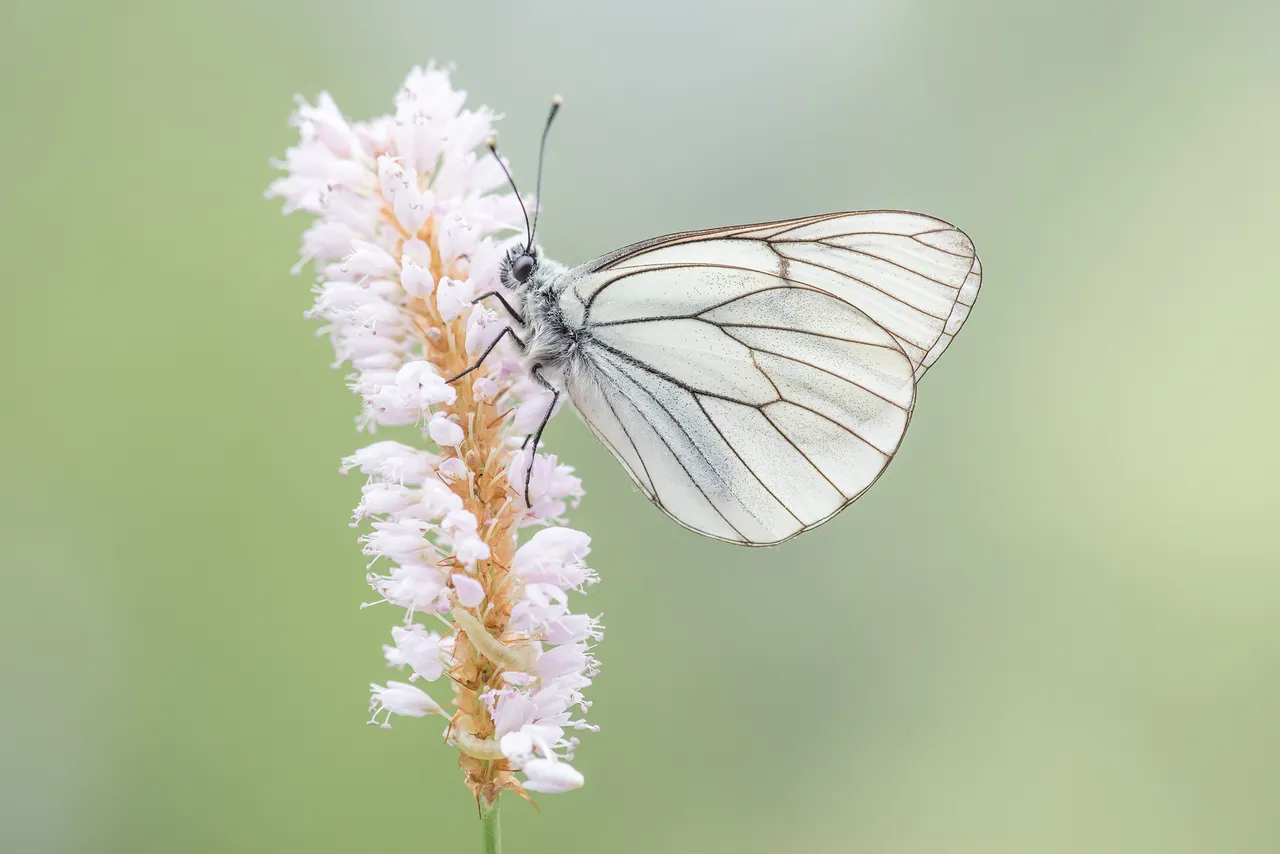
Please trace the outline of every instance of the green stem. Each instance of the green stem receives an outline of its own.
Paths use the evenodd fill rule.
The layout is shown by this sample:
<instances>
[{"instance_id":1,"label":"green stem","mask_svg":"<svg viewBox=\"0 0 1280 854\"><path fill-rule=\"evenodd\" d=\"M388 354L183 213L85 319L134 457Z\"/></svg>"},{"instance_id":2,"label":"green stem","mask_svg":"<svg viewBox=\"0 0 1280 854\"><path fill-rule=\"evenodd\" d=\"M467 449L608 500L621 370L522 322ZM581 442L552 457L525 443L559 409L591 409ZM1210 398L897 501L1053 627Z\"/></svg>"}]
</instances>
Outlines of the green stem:
<instances>
[{"instance_id":1,"label":"green stem","mask_svg":"<svg viewBox=\"0 0 1280 854\"><path fill-rule=\"evenodd\" d=\"M484 854L501 854L500 824L499 817L499 802L497 798L490 804L485 804L482 797L481 812L484 846Z\"/></svg>"}]
</instances>

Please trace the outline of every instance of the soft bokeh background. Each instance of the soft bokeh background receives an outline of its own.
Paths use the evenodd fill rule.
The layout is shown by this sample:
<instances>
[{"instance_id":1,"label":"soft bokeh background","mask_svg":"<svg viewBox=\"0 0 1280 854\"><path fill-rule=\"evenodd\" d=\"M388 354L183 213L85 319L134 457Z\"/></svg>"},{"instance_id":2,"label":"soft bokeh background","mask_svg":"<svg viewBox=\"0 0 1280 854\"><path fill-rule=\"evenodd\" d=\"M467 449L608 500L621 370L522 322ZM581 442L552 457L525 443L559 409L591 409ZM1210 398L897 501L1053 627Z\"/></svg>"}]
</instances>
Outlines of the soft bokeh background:
<instances>
[{"instance_id":1,"label":"soft bokeh background","mask_svg":"<svg viewBox=\"0 0 1280 854\"><path fill-rule=\"evenodd\" d=\"M303 223L260 197L286 145L292 94L330 90L351 117L385 112L408 66L434 57L458 63L457 83L504 113L504 149L527 178L549 95L567 97L548 159L544 246L569 263L662 232L852 208L913 207L961 224L985 258L986 288L964 333L926 380L904 450L875 490L835 522L778 550L739 550L695 537L660 516L571 415L556 420L549 445L579 466L590 493L575 522L595 536L593 605L608 623L593 719L604 727L579 753L587 789L504 809L508 852L1270 852L1280 850L1280 548L1277 544L1277 323L1280 310L1280 13L1274 3L1014 2L646 3L223 2L7 3L0 14L4 402L0 499L0 849L9 852L478 851L476 814L435 724L401 720L390 733L364 727L367 682L387 677L380 655L390 612L356 610L369 595L347 518L360 483L336 476L337 460L360 442L350 421L357 407L306 320L308 280L288 276Z\"/></svg>"}]
</instances>

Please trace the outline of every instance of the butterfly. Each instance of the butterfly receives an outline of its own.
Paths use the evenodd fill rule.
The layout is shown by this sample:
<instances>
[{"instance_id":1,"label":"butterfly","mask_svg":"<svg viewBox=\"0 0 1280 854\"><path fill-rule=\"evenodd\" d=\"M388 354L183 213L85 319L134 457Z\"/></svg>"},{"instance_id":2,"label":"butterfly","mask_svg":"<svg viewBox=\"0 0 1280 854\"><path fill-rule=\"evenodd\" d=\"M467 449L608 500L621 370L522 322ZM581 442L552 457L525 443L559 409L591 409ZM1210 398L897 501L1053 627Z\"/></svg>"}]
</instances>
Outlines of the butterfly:
<instances>
[{"instance_id":1,"label":"butterfly","mask_svg":"<svg viewBox=\"0 0 1280 854\"><path fill-rule=\"evenodd\" d=\"M635 243L571 269L542 255L526 216L526 241L509 249L500 266L500 280L517 305L495 290L476 299L496 297L513 320L460 378L479 366L505 336L519 344L533 377L551 393L552 403L531 441L535 450L558 399L567 395L577 412L649 499L672 519L696 533L734 544L760 547L781 543L833 517L872 487L897 452L913 412L918 382L957 335L978 295L983 270L971 239L946 221L906 211L866 211L825 214L773 222L677 233ZM543 143L559 104L556 99L543 132ZM525 474L525 500L533 457Z\"/></svg>"}]
</instances>

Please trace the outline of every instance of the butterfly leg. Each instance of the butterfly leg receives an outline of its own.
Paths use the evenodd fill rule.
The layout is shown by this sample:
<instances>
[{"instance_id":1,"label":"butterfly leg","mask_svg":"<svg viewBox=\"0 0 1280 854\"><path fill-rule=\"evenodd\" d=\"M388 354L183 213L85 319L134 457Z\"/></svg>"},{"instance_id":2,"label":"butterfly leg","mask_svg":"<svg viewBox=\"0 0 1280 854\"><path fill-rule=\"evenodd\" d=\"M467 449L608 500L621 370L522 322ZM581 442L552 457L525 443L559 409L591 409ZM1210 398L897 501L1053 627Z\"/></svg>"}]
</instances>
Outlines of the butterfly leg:
<instances>
[{"instance_id":1,"label":"butterfly leg","mask_svg":"<svg viewBox=\"0 0 1280 854\"><path fill-rule=\"evenodd\" d=\"M509 304L503 295L499 291L493 290L482 294L476 297L473 302L478 303L489 297L496 297L510 316L520 325L524 327L525 323L523 316L514 308Z\"/></svg>"},{"instance_id":2,"label":"butterfly leg","mask_svg":"<svg viewBox=\"0 0 1280 854\"><path fill-rule=\"evenodd\" d=\"M510 336L523 351L527 345L516 334L512 327L506 326L486 348L474 364L445 382L451 384L473 372L478 369L497 346L504 336Z\"/></svg>"},{"instance_id":3,"label":"butterfly leg","mask_svg":"<svg viewBox=\"0 0 1280 854\"><path fill-rule=\"evenodd\" d=\"M526 471L524 490L524 495L526 506L531 507L532 503L530 499L530 484L537 451L544 430L553 414L561 392L540 373L541 365L533 365L530 373L539 384L552 393L552 398L536 431L525 439L522 450L527 447L532 439L532 446Z\"/></svg>"}]
</instances>

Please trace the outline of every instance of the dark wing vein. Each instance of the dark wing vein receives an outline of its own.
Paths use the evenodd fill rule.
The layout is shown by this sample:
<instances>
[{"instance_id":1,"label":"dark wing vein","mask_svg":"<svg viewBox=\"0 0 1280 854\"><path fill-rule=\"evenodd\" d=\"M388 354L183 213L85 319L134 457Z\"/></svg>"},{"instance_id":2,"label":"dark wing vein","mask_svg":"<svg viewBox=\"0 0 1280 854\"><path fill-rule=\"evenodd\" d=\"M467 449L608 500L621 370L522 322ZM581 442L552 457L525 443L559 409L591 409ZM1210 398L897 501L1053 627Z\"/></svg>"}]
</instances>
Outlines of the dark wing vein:
<instances>
[{"instance_id":1,"label":"dark wing vein","mask_svg":"<svg viewBox=\"0 0 1280 854\"><path fill-rule=\"evenodd\" d=\"M694 486L714 511L744 541L750 541L725 515L706 492L698 481L685 465L681 457L639 406L629 398L625 390L604 371L599 371L601 375L629 402L658 439L668 450ZM659 407L685 436L691 446L695 449L711 471L715 473L715 468L674 415L647 389L641 384L630 380ZM657 375L662 376L659 372L649 369L632 359L626 359L630 363ZM607 350L615 353L625 359L627 355L618 353L605 345L601 345ZM761 519L755 518L767 529L767 525Z\"/></svg>"},{"instance_id":2,"label":"dark wing vein","mask_svg":"<svg viewBox=\"0 0 1280 854\"><path fill-rule=\"evenodd\" d=\"M834 217L848 215L844 213L837 213L797 219L679 232L661 236L638 242L621 248L598 258L590 268L591 272L598 272L612 267L648 250L690 242L726 236L732 237L743 233L790 223L795 227L821 222Z\"/></svg>"},{"instance_id":3,"label":"dark wing vein","mask_svg":"<svg viewBox=\"0 0 1280 854\"><path fill-rule=\"evenodd\" d=\"M762 407L759 411L764 416L776 433L794 449L811 467L817 473L844 499L848 501L849 497L838 485L834 483L818 465L777 425L769 414L766 407Z\"/></svg>"},{"instance_id":4,"label":"dark wing vein","mask_svg":"<svg viewBox=\"0 0 1280 854\"><path fill-rule=\"evenodd\" d=\"M650 486L650 491L653 499L661 508L663 504L658 491L657 484L648 469L647 464L633 437L611 401L607 395L602 394L605 403L633 449Z\"/></svg>"},{"instance_id":5,"label":"dark wing vein","mask_svg":"<svg viewBox=\"0 0 1280 854\"><path fill-rule=\"evenodd\" d=\"M788 283L790 287L802 287L826 294L846 304L857 306L849 300L832 293L816 285L773 272L735 265L689 262L650 266L629 270L604 283L586 300L585 312L588 319L595 300L613 284L631 276L660 270L692 268L733 270L765 276ZM948 318L933 314L871 283L838 269L815 261L782 255L779 251L778 256L789 263L807 264L831 272L875 290L912 310L945 323ZM701 310L696 314L702 314L752 295L778 288L775 286L745 293ZM639 322L638 318L620 321L612 321L597 324L603 326ZM937 282L958 292L959 288ZM674 319L673 315L665 315L661 319ZM909 272L919 275L914 271L904 267ZM921 276L927 280L936 281L926 276ZM817 241L802 241L811 243Z\"/></svg>"},{"instance_id":6,"label":"dark wing vein","mask_svg":"<svg viewBox=\"0 0 1280 854\"><path fill-rule=\"evenodd\" d=\"M734 328L771 330L808 335L819 338L864 346L886 349L896 352L901 352L900 348L890 344L870 342L790 327L764 324L728 323L721 324L696 316L688 319L696 319L715 326L723 331ZM752 346L740 341L745 346Z\"/></svg>"},{"instance_id":7,"label":"dark wing vein","mask_svg":"<svg viewBox=\"0 0 1280 854\"><path fill-rule=\"evenodd\" d=\"M766 406L779 402L784 402L799 406L805 409L810 409L782 395L775 401L770 401L764 404L758 404L703 389L696 388L673 376L657 369L602 341L595 339L592 343L631 365L669 382L696 397L700 395L721 400L753 408L763 412ZM842 380L863 390L899 409L910 414L911 409L888 399L858 383L824 368L811 364L805 360L746 344L734 338L734 340L751 350L761 352L804 365ZM890 455L896 451L885 451L847 426L835 421L824 415L822 417L839 425L843 429L880 453ZM662 407L678 426L680 422L664 407ZM654 396L645 389L646 394L651 398ZM686 437L696 446L686 432ZM771 385L773 380L769 378ZM705 454L702 459L706 460Z\"/></svg>"},{"instance_id":8,"label":"dark wing vein","mask_svg":"<svg viewBox=\"0 0 1280 854\"><path fill-rule=\"evenodd\" d=\"M876 397L905 412L910 409L887 398L875 391L847 377L794 356L776 352L753 344L748 344L726 332L734 340L746 347L753 352L761 352L806 366L848 383ZM786 401L785 395L781 397Z\"/></svg>"},{"instance_id":9,"label":"dark wing vein","mask_svg":"<svg viewBox=\"0 0 1280 854\"><path fill-rule=\"evenodd\" d=\"M883 213L879 212L863 211L865 212L843 212L819 216L804 220L796 220L787 228L779 232L764 240L776 240L782 235L802 227L818 223L845 216L855 216L872 213Z\"/></svg>"},{"instance_id":10,"label":"dark wing vein","mask_svg":"<svg viewBox=\"0 0 1280 854\"><path fill-rule=\"evenodd\" d=\"M692 395L702 395L756 408L767 404L755 404L751 402L691 386L679 379L639 360L629 354L610 345L598 339L593 339L591 344L606 351L624 361L628 364L669 382ZM780 396L779 400L786 400ZM772 403L778 401L768 401Z\"/></svg>"},{"instance_id":11,"label":"dark wing vein","mask_svg":"<svg viewBox=\"0 0 1280 854\"><path fill-rule=\"evenodd\" d=\"M846 425L817 410L802 403L789 399L764 405L766 407L775 403L783 402L808 412L838 427L886 458L886 463L896 455L897 448L891 451L885 451L875 444L870 442ZM899 445L901 441L901 435L905 433L906 425L899 435Z\"/></svg>"},{"instance_id":12,"label":"dark wing vein","mask_svg":"<svg viewBox=\"0 0 1280 854\"><path fill-rule=\"evenodd\" d=\"M893 210L871 210L867 211L847 211L793 219L673 233L637 242L608 253L595 260L589 268L592 273L610 268L648 250L716 237L732 237L755 231L782 226L787 226L768 238L748 238L769 241L800 228L842 217L855 217L886 214L919 217L941 223L942 228L916 233L920 235L952 230L961 231L943 220L909 211ZM869 232L850 232L850 234L877 233Z\"/></svg>"},{"instance_id":13,"label":"dark wing vein","mask_svg":"<svg viewBox=\"0 0 1280 854\"><path fill-rule=\"evenodd\" d=\"M743 466L774 500L779 505L800 524L801 528L805 527L805 522L798 517L785 502L781 500L773 490L746 461L711 417L697 394L692 396L708 422L720 437L724 444L728 447ZM739 503L746 507L748 502L740 500ZM750 407L759 411L759 407Z\"/></svg>"},{"instance_id":14,"label":"dark wing vein","mask_svg":"<svg viewBox=\"0 0 1280 854\"><path fill-rule=\"evenodd\" d=\"M935 315L873 284L842 270L810 260L797 258L790 258L791 262L811 265L832 272L877 291L911 309L927 316L945 323L948 318ZM848 299L842 301L852 304Z\"/></svg>"},{"instance_id":15,"label":"dark wing vein","mask_svg":"<svg viewBox=\"0 0 1280 854\"><path fill-rule=\"evenodd\" d=\"M830 235L819 238L794 239L756 238L737 236L717 238L724 240L758 241L767 243L775 253L786 260L804 263L812 263L802 259L798 259L783 255L777 247L784 244L801 245L807 244L823 246L830 249L858 254L896 267L944 287L957 290L961 285L954 285L931 277L926 274L892 259L862 249L829 242L838 238L845 237L873 235L878 236L904 237L913 240L926 249L932 249L959 259L969 259L974 256L969 253L957 253L937 247L920 240L914 235L909 235L892 232L851 232L846 234ZM922 234L939 233L940 232L922 232Z\"/></svg>"},{"instance_id":16,"label":"dark wing vein","mask_svg":"<svg viewBox=\"0 0 1280 854\"><path fill-rule=\"evenodd\" d=\"M878 445L860 434L857 430L841 423L840 426L852 435L872 448L881 453L887 455L892 455L896 451L887 451L883 449ZM800 360L785 356L765 350L761 351L787 360L804 364L809 364ZM794 405L800 406L803 408L808 409L811 408L789 398L784 397L781 402L785 402ZM873 392L869 392L877 397L904 411L909 413L909 411L895 403L884 398L878 395ZM765 408L775 401L758 408L763 412ZM838 375L828 371L823 372L839 377ZM834 423L839 423L827 416L826 417ZM818 368L814 368L821 371L824 369ZM840 377L841 380L846 378ZM863 388L861 385L857 387ZM856 383L851 384L858 385Z\"/></svg>"},{"instance_id":17,"label":"dark wing vein","mask_svg":"<svg viewBox=\"0 0 1280 854\"><path fill-rule=\"evenodd\" d=\"M821 238L808 239L796 238L757 238L772 243L800 243L829 241L847 237L866 236L905 237L918 243L922 246L958 258L971 258L974 253L957 252L920 240L921 236L951 232L967 237L961 230L953 228L940 228L909 234L898 232L892 232L864 230L825 235Z\"/></svg>"},{"instance_id":18,"label":"dark wing vein","mask_svg":"<svg viewBox=\"0 0 1280 854\"><path fill-rule=\"evenodd\" d=\"M967 241L969 237L957 229L936 229L911 235L911 238L922 245L940 252L962 259L975 257L976 251L972 252L955 252L926 242L920 239L921 236L929 234L937 234L950 231L964 236ZM972 247L972 241L970 240L970 244Z\"/></svg>"},{"instance_id":19,"label":"dark wing vein","mask_svg":"<svg viewBox=\"0 0 1280 854\"><path fill-rule=\"evenodd\" d=\"M791 287L801 285L818 289L805 283L797 283L790 279L772 272L759 270L755 268L724 264L696 262L683 262L648 266L636 269L629 269L604 283L585 301L585 315L589 317L592 306L595 300L612 285L631 276L655 272L660 270L694 268L732 270L766 276L786 282L792 282ZM727 304L743 297L751 295L749 292L722 303ZM775 289L780 286L763 287L760 292ZM712 306L698 313L712 310L718 306Z\"/></svg>"},{"instance_id":20,"label":"dark wing vein","mask_svg":"<svg viewBox=\"0 0 1280 854\"><path fill-rule=\"evenodd\" d=\"M843 251L880 261L918 276L926 280L952 290L959 290L960 285L953 285L949 283L932 277L913 268L893 260L862 249L829 243L826 239L811 241L807 241L839 251ZM966 258L970 256L958 256L953 257ZM929 246L922 243L923 246Z\"/></svg>"}]
</instances>

